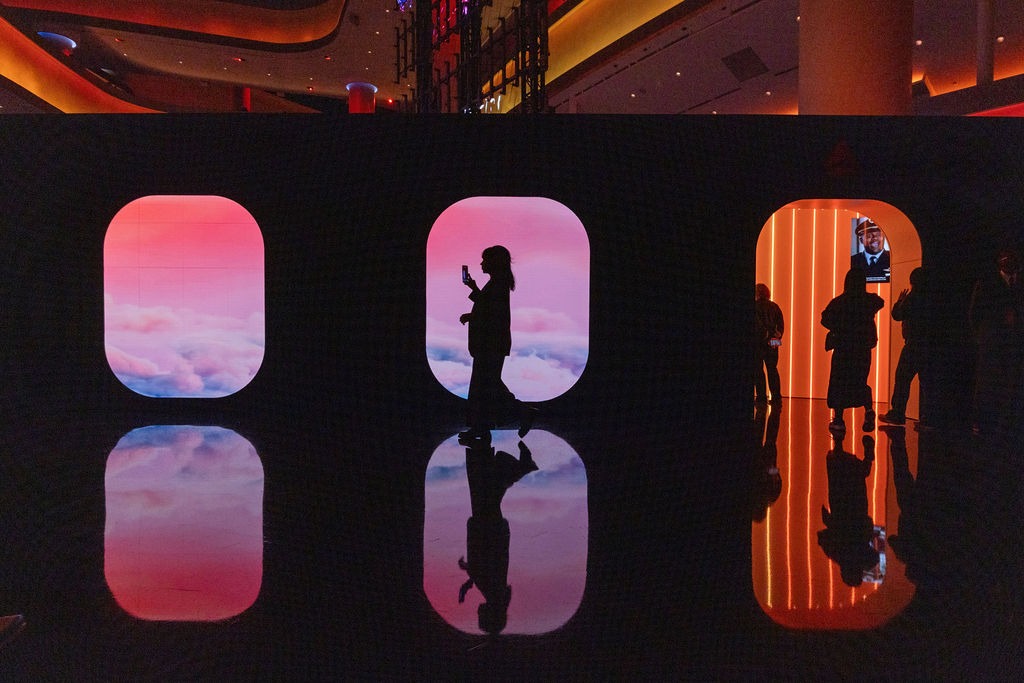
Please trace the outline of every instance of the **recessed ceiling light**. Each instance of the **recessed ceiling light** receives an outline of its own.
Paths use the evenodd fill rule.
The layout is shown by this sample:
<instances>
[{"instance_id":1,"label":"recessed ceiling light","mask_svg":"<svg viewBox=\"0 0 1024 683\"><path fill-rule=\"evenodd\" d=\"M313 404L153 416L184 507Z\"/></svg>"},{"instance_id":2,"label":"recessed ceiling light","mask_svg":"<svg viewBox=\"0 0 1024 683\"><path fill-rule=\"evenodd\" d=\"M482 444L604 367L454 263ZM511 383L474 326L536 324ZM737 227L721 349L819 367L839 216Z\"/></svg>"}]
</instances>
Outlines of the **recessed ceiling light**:
<instances>
[{"instance_id":1,"label":"recessed ceiling light","mask_svg":"<svg viewBox=\"0 0 1024 683\"><path fill-rule=\"evenodd\" d=\"M680 71L676 71L675 74L676 77L680 77L681 76L681 72Z\"/></svg>"},{"instance_id":2,"label":"recessed ceiling light","mask_svg":"<svg viewBox=\"0 0 1024 683\"><path fill-rule=\"evenodd\" d=\"M918 39L914 41L916 46L921 46L923 43L924 42L920 39Z\"/></svg>"},{"instance_id":3,"label":"recessed ceiling light","mask_svg":"<svg viewBox=\"0 0 1024 683\"><path fill-rule=\"evenodd\" d=\"M996 37L996 42L999 43L1003 43L1005 40L1005 36L1001 36L1003 35Z\"/></svg>"},{"instance_id":4,"label":"recessed ceiling light","mask_svg":"<svg viewBox=\"0 0 1024 683\"><path fill-rule=\"evenodd\" d=\"M772 95L772 91L768 90L764 92L766 96L770 96Z\"/></svg>"},{"instance_id":5,"label":"recessed ceiling light","mask_svg":"<svg viewBox=\"0 0 1024 683\"><path fill-rule=\"evenodd\" d=\"M239 56L236 56L231 59L237 63L241 63L246 61L244 58Z\"/></svg>"},{"instance_id":6,"label":"recessed ceiling light","mask_svg":"<svg viewBox=\"0 0 1024 683\"><path fill-rule=\"evenodd\" d=\"M325 61L332 61L333 57L330 55L325 55L324 58Z\"/></svg>"},{"instance_id":7,"label":"recessed ceiling light","mask_svg":"<svg viewBox=\"0 0 1024 683\"><path fill-rule=\"evenodd\" d=\"M630 97L632 98L636 98L637 97L636 93L630 93Z\"/></svg>"}]
</instances>

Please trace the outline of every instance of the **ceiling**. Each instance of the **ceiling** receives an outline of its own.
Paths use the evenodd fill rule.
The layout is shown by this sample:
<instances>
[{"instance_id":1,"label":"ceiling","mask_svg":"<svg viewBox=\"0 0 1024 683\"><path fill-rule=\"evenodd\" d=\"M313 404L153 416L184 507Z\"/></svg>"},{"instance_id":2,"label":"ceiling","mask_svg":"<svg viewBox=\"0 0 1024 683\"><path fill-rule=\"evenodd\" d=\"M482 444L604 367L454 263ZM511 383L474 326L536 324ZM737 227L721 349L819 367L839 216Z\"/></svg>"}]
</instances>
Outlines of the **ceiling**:
<instances>
[{"instance_id":1,"label":"ceiling","mask_svg":"<svg viewBox=\"0 0 1024 683\"><path fill-rule=\"evenodd\" d=\"M377 111L403 111L411 98L414 75L398 81L396 34L411 18L392 0L229 0L196 2L188 0L105 0L0 0L0 16L47 53L24 58L56 60L115 96L157 111L214 111L238 109L228 94L243 85L259 96L262 110L345 110L347 83L370 82L378 88ZM552 24L552 65L563 59L556 77L548 83L549 102L557 112L610 113L729 113L784 114L797 112L799 0L633 0L626 11L618 0L566 1ZM971 87L975 81L977 0L917 1L914 5L913 77L925 84L914 91L926 97ZM1024 4L1017 0L992 0L996 79L1011 79L1024 73ZM3 112L55 111L44 96L20 86L0 62L0 106ZM491 25L512 12L517 0L493 0L484 22ZM74 50L38 35L42 31L64 35L76 42ZM571 43L584 57L566 57L564 45ZM554 40L558 31L569 36Z\"/></svg>"}]
</instances>

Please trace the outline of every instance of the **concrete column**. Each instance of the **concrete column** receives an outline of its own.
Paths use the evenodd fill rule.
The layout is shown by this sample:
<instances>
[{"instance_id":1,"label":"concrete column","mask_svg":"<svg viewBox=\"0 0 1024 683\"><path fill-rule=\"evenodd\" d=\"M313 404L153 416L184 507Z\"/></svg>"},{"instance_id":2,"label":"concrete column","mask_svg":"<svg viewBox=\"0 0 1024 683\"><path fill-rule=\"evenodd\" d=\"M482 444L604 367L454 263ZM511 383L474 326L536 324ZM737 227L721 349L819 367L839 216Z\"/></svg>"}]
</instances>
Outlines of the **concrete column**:
<instances>
[{"instance_id":1,"label":"concrete column","mask_svg":"<svg viewBox=\"0 0 1024 683\"><path fill-rule=\"evenodd\" d=\"M993 82L994 76L994 24L992 0L977 0L977 85L985 85Z\"/></svg>"},{"instance_id":2,"label":"concrete column","mask_svg":"<svg viewBox=\"0 0 1024 683\"><path fill-rule=\"evenodd\" d=\"M913 0L801 0L799 36L799 114L833 115L908 115L912 113L911 83L912 79Z\"/></svg>"}]
</instances>

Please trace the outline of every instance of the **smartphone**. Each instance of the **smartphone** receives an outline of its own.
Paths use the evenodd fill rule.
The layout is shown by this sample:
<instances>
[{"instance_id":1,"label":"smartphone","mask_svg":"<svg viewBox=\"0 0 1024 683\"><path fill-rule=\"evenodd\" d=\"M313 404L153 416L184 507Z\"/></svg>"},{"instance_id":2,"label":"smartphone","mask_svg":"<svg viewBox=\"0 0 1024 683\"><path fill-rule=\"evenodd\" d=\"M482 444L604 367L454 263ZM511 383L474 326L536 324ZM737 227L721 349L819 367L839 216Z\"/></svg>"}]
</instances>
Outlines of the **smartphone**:
<instances>
[{"instance_id":1,"label":"smartphone","mask_svg":"<svg viewBox=\"0 0 1024 683\"><path fill-rule=\"evenodd\" d=\"M470 277L467 265L462 265L462 280L463 284L468 283Z\"/></svg>"},{"instance_id":2,"label":"smartphone","mask_svg":"<svg viewBox=\"0 0 1024 683\"><path fill-rule=\"evenodd\" d=\"M781 347L781 339L773 338L769 340L770 346L774 348L778 348Z\"/></svg>"}]
</instances>

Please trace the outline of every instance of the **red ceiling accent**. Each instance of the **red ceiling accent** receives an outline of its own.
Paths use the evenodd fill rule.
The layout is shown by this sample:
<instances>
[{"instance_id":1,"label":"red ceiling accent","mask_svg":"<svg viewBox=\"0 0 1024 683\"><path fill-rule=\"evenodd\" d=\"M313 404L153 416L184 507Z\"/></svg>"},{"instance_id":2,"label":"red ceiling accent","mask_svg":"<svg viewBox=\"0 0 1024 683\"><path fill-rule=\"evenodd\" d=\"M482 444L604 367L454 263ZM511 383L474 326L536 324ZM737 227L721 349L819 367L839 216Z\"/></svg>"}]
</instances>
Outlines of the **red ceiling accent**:
<instances>
[{"instance_id":1,"label":"red ceiling accent","mask_svg":"<svg viewBox=\"0 0 1024 683\"><path fill-rule=\"evenodd\" d=\"M142 2L135 0L3 0L2 5L42 11L56 12L167 29L186 31L272 44L287 44L311 42L331 34L337 27L347 0L327 0L305 9L279 10L225 2L206 2L198 3L193 0L149 0Z\"/></svg>"},{"instance_id":2,"label":"red ceiling accent","mask_svg":"<svg viewBox=\"0 0 1024 683\"><path fill-rule=\"evenodd\" d=\"M1024 103L1015 104L988 110L971 114L971 116L988 116L1011 117L1024 117Z\"/></svg>"}]
</instances>

